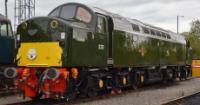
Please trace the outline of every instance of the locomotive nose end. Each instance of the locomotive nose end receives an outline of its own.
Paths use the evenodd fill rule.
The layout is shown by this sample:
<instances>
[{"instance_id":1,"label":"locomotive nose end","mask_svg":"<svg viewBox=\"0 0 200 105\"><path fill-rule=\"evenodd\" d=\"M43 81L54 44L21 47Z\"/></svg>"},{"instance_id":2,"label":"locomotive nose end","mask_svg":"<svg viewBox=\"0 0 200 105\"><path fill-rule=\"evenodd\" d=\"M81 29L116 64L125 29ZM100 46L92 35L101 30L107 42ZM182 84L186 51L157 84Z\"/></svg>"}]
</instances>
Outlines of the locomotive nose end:
<instances>
[{"instance_id":1,"label":"locomotive nose end","mask_svg":"<svg viewBox=\"0 0 200 105\"><path fill-rule=\"evenodd\" d=\"M47 68L46 75L48 79L57 79L60 75L60 73L58 69L54 68L49 68L48 70Z\"/></svg>"},{"instance_id":2,"label":"locomotive nose end","mask_svg":"<svg viewBox=\"0 0 200 105\"><path fill-rule=\"evenodd\" d=\"M9 67L11 68L6 68L4 71L4 76L7 78L15 78L17 76L17 72L15 68L13 67Z\"/></svg>"}]
</instances>

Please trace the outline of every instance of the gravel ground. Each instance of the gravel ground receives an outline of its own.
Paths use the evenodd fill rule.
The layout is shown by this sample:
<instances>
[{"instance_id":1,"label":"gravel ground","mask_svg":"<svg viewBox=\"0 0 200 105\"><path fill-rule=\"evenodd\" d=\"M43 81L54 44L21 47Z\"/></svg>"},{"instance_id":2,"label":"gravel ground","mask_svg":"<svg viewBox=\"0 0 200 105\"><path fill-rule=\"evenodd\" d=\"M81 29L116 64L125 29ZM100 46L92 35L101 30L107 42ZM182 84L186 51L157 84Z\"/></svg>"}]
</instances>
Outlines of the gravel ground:
<instances>
[{"instance_id":1,"label":"gravel ground","mask_svg":"<svg viewBox=\"0 0 200 105\"><path fill-rule=\"evenodd\" d=\"M137 91L122 95L123 96L111 97L113 98L104 99L88 102L81 103L75 104L73 105L160 105L167 102L177 98L185 96L190 95L198 91L200 91L200 78L195 78L197 79L193 79L182 82L178 82L175 84L168 86L163 87L161 86L157 86L152 89L153 88L146 89L141 91Z\"/></svg>"},{"instance_id":2,"label":"gravel ground","mask_svg":"<svg viewBox=\"0 0 200 105\"><path fill-rule=\"evenodd\" d=\"M199 91L200 93L200 78L195 78L197 79L191 79L186 81L180 82L176 82L176 83L163 86L161 84L159 85L153 85L141 88L141 89L134 91L130 91L123 93L125 94L110 97L104 96L99 99L89 100L79 102L79 100L75 100L75 102L63 104L61 105L160 105L167 102L181 97L190 95ZM6 97L0 98L0 105L2 105L19 102L25 101L29 101L27 100L22 100L21 98L14 96L10 97ZM48 105L46 104L41 104L41 103L37 105ZM19 105L21 104L16 104ZM36 105L38 104L33 104Z\"/></svg>"}]
</instances>

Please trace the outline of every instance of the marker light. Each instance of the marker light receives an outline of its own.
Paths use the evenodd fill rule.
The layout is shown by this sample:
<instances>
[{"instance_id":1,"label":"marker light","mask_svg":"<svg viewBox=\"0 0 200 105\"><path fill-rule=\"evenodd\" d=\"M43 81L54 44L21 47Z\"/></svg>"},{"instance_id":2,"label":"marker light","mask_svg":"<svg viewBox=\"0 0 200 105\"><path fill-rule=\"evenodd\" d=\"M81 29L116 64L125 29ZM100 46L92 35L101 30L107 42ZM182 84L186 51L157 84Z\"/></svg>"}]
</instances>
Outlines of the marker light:
<instances>
[{"instance_id":1,"label":"marker light","mask_svg":"<svg viewBox=\"0 0 200 105\"><path fill-rule=\"evenodd\" d=\"M17 41L20 41L20 34L17 34Z\"/></svg>"},{"instance_id":2,"label":"marker light","mask_svg":"<svg viewBox=\"0 0 200 105\"><path fill-rule=\"evenodd\" d=\"M64 33L66 32L61 32L61 39L65 39L66 34Z\"/></svg>"}]
</instances>

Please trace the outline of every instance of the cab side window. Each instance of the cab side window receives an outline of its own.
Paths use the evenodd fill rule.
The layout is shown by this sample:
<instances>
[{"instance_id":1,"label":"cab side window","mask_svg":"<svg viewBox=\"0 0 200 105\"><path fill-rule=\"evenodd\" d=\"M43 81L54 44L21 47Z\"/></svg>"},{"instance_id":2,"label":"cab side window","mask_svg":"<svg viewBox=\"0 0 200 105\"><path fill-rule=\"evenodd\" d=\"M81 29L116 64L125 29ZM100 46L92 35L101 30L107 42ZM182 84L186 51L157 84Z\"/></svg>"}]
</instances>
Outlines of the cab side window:
<instances>
[{"instance_id":1,"label":"cab side window","mask_svg":"<svg viewBox=\"0 0 200 105\"><path fill-rule=\"evenodd\" d=\"M106 21L105 17L98 15L97 24L97 32L100 33L105 34L106 32Z\"/></svg>"},{"instance_id":2,"label":"cab side window","mask_svg":"<svg viewBox=\"0 0 200 105\"><path fill-rule=\"evenodd\" d=\"M0 35L3 36L7 36L7 24L1 24L0 29Z\"/></svg>"},{"instance_id":3,"label":"cab side window","mask_svg":"<svg viewBox=\"0 0 200 105\"><path fill-rule=\"evenodd\" d=\"M13 37L13 34L11 25L9 23L8 28L8 36Z\"/></svg>"}]
</instances>

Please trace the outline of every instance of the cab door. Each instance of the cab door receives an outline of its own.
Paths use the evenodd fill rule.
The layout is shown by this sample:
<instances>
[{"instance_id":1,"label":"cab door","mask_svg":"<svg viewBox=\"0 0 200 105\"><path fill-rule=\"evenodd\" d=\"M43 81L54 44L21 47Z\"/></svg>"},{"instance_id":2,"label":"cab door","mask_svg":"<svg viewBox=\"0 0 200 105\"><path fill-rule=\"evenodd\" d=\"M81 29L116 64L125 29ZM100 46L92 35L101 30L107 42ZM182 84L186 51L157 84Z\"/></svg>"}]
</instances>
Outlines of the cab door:
<instances>
[{"instance_id":1,"label":"cab door","mask_svg":"<svg viewBox=\"0 0 200 105\"><path fill-rule=\"evenodd\" d=\"M1 21L0 26L0 65L11 64L13 63L14 59L14 41L12 29L10 24L8 23L4 23L6 22L2 23Z\"/></svg>"},{"instance_id":2,"label":"cab door","mask_svg":"<svg viewBox=\"0 0 200 105\"><path fill-rule=\"evenodd\" d=\"M97 43L96 47L97 45L97 54L99 63L105 66L107 65L108 49L108 43L107 45L108 37L108 21L106 16L99 14L97 14L97 19L96 30L96 34L97 40L98 38L96 45Z\"/></svg>"}]
</instances>

